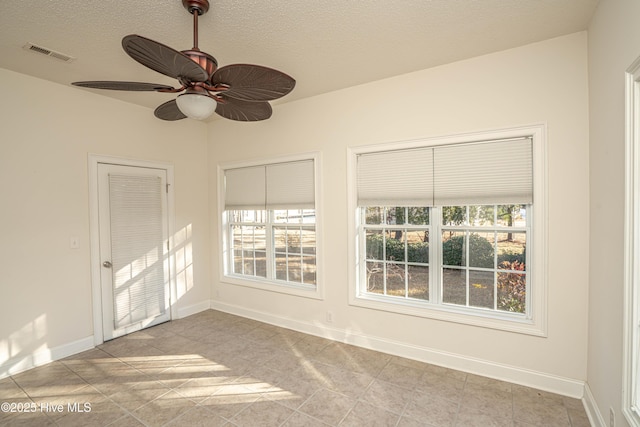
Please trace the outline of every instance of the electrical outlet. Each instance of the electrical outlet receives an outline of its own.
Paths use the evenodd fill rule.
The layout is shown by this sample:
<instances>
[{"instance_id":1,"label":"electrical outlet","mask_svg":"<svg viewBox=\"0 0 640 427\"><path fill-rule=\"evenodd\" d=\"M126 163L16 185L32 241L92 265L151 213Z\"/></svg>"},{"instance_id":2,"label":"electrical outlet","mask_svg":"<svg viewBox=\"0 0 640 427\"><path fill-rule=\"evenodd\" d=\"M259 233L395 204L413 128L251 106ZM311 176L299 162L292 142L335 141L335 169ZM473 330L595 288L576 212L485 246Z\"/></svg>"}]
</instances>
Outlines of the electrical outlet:
<instances>
[{"instance_id":1,"label":"electrical outlet","mask_svg":"<svg viewBox=\"0 0 640 427\"><path fill-rule=\"evenodd\" d=\"M326 320L328 323L332 323L333 321L333 313L331 311L327 311L326 316Z\"/></svg>"},{"instance_id":2,"label":"electrical outlet","mask_svg":"<svg viewBox=\"0 0 640 427\"><path fill-rule=\"evenodd\" d=\"M615 413L613 408L611 406L610 409L609 416L610 414L609 421L609 427L615 427Z\"/></svg>"}]
</instances>

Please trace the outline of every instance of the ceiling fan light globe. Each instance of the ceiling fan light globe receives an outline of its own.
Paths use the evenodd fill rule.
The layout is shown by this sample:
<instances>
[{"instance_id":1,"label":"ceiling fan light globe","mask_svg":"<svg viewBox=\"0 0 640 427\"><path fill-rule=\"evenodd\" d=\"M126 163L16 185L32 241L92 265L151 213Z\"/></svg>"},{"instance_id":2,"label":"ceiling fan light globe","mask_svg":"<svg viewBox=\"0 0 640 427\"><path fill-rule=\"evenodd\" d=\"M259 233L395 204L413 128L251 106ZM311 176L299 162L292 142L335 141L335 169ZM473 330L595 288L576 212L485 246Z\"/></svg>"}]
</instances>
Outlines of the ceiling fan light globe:
<instances>
[{"instance_id":1,"label":"ceiling fan light globe","mask_svg":"<svg viewBox=\"0 0 640 427\"><path fill-rule=\"evenodd\" d=\"M177 105L180 111L189 118L200 120L204 120L213 114L217 106L217 104L215 100L209 96L190 93L186 93L178 96L176 100Z\"/></svg>"}]
</instances>

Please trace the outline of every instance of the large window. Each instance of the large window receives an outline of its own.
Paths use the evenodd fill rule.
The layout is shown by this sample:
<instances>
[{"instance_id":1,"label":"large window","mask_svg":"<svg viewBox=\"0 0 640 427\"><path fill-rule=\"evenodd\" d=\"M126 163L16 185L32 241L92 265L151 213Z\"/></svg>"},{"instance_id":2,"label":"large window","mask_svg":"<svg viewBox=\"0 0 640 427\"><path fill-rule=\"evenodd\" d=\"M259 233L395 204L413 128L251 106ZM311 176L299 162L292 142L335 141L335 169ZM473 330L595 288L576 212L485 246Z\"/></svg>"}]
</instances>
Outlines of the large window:
<instances>
[{"instance_id":1,"label":"large window","mask_svg":"<svg viewBox=\"0 0 640 427\"><path fill-rule=\"evenodd\" d=\"M351 149L352 193L351 200L354 211L354 273L351 280L350 303L365 307L540 335L545 335L546 256L544 251L545 237L545 181L543 126L524 129Z\"/></svg>"},{"instance_id":2,"label":"large window","mask_svg":"<svg viewBox=\"0 0 640 427\"><path fill-rule=\"evenodd\" d=\"M318 271L315 172L315 158L285 159L265 164L246 164L223 167L220 171L224 200L222 236L223 270L223 280L226 282L318 298Z\"/></svg>"}]
</instances>

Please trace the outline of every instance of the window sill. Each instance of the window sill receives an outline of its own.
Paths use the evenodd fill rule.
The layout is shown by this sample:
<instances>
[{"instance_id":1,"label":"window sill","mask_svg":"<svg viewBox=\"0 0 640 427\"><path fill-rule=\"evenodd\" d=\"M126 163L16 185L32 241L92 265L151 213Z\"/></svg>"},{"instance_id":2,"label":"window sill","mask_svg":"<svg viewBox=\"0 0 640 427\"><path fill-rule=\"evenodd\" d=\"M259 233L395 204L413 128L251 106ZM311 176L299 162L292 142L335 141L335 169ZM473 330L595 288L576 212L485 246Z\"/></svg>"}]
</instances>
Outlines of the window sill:
<instances>
[{"instance_id":1,"label":"window sill","mask_svg":"<svg viewBox=\"0 0 640 427\"><path fill-rule=\"evenodd\" d=\"M281 281L273 281L262 278L254 278L236 275L222 275L221 281L228 284L247 287L267 291L314 299L323 300L324 298L321 292L321 287L318 285L294 284Z\"/></svg>"},{"instance_id":2,"label":"window sill","mask_svg":"<svg viewBox=\"0 0 640 427\"><path fill-rule=\"evenodd\" d=\"M476 309L459 308L452 306L439 306L432 304L406 300L390 301L383 297L377 297L373 295L361 295L350 298L349 304L354 306L412 316L439 320L523 334L546 337L546 332L532 320L521 316L497 313Z\"/></svg>"}]
</instances>

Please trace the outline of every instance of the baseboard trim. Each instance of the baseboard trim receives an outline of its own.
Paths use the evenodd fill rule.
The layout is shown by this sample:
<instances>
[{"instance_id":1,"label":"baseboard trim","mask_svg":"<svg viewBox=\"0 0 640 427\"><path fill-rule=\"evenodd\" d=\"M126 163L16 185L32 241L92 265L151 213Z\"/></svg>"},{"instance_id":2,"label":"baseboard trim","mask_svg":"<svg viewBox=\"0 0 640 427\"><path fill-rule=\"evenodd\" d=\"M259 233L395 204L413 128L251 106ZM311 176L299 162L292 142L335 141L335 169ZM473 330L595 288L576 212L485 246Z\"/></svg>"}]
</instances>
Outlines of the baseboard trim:
<instances>
[{"instance_id":1,"label":"baseboard trim","mask_svg":"<svg viewBox=\"0 0 640 427\"><path fill-rule=\"evenodd\" d=\"M178 320L189 316L207 310L211 308L211 300L205 300L205 301L184 307L177 308Z\"/></svg>"},{"instance_id":2,"label":"baseboard trim","mask_svg":"<svg viewBox=\"0 0 640 427\"><path fill-rule=\"evenodd\" d=\"M357 332L329 327L325 325L296 320L217 301L211 301L211 308L217 310L309 334L378 351L487 377L493 378L539 389L578 399L582 399L584 395L585 383L581 381L526 369L474 358L429 348L362 334Z\"/></svg>"},{"instance_id":3,"label":"baseboard trim","mask_svg":"<svg viewBox=\"0 0 640 427\"><path fill-rule=\"evenodd\" d=\"M90 349L94 348L94 337L92 335L69 343L54 347L42 349L27 355L22 355L14 357L8 360L0 365L0 379L55 361Z\"/></svg>"},{"instance_id":4,"label":"baseboard trim","mask_svg":"<svg viewBox=\"0 0 640 427\"><path fill-rule=\"evenodd\" d=\"M606 427L607 424L601 414L594 397L592 393L588 384L585 384L585 391L583 401L586 413L589 419L590 423L592 427Z\"/></svg>"}]
</instances>

